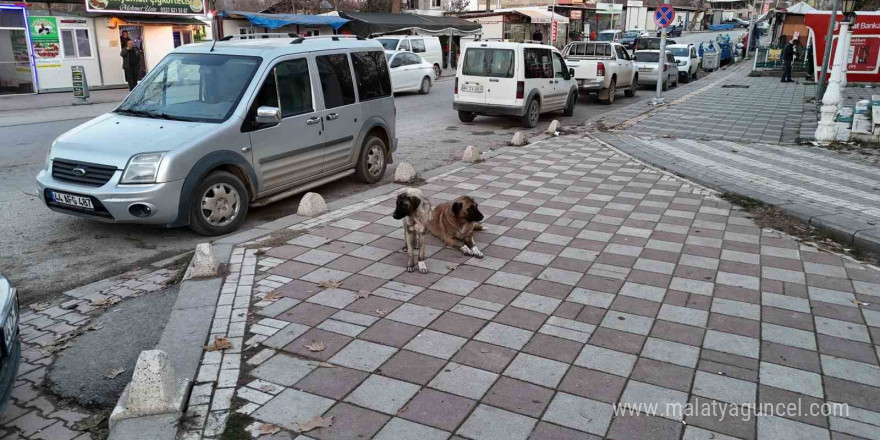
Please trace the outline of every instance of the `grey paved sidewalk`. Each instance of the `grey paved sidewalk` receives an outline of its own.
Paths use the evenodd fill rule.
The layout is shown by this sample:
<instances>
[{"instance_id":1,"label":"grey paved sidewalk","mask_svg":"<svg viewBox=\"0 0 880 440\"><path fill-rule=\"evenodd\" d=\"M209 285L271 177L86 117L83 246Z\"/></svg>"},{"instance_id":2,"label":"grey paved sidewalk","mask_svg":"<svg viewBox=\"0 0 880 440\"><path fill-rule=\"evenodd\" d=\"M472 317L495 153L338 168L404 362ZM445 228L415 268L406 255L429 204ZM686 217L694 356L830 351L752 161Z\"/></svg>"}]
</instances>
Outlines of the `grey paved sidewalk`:
<instances>
[{"instance_id":1,"label":"grey paved sidewalk","mask_svg":"<svg viewBox=\"0 0 880 440\"><path fill-rule=\"evenodd\" d=\"M804 85L800 83L781 83L778 78L749 77L750 65L741 62L719 76L708 77L712 82L696 91L680 97L673 93L667 96L668 105L638 118L647 108L634 107L610 113L597 121L608 127L616 127L638 135L662 135L699 139L719 139L748 142L783 142L792 143L801 138L808 139L812 137L816 127L816 104L805 102L815 95L815 85ZM634 124L633 118L639 119Z\"/></svg>"},{"instance_id":2,"label":"grey paved sidewalk","mask_svg":"<svg viewBox=\"0 0 880 440\"><path fill-rule=\"evenodd\" d=\"M217 438L232 411L248 414L257 421L251 428L282 429L274 438L334 440L357 439L519 440L578 439L730 439L803 440L876 439L880 430L880 372L876 342L880 336L880 272L756 226L747 216L705 189L652 169L589 138L561 137L520 148L509 148L483 163L458 169L428 182L421 190L436 204L466 193L478 199L487 227L475 237L486 258L469 258L431 238L427 249L429 274L406 273L400 222L392 219L393 193L291 227L287 243L261 246L259 241L236 246L218 304L211 336L229 336L230 350L205 352L191 398L185 439ZM771 404L776 409L799 402L804 412L740 416L745 405ZM715 405L715 414L674 413L666 404ZM299 426L317 416L332 417L332 425L297 436ZM810 409L826 402L846 404L848 411L825 417ZM614 405L658 404L656 413L646 406L615 414Z\"/></svg>"}]
</instances>

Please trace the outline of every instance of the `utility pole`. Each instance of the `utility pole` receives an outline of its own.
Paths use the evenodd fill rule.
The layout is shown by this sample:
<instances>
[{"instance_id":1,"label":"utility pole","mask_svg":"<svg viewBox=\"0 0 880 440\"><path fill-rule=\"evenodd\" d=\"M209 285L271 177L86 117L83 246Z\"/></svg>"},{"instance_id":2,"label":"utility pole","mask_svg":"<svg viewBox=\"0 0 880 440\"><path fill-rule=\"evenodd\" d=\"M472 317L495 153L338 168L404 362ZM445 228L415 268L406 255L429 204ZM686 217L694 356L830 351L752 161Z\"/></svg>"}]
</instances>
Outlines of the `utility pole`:
<instances>
[{"instance_id":1,"label":"utility pole","mask_svg":"<svg viewBox=\"0 0 880 440\"><path fill-rule=\"evenodd\" d=\"M840 0L834 0L832 8L832 12L830 16L829 25L825 40L825 47L821 70L821 74L818 79L817 84L817 90L816 101L822 100L824 93L826 76L828 69L834 30L838 11L840 7Z\"/></svg>"}]
</instances>

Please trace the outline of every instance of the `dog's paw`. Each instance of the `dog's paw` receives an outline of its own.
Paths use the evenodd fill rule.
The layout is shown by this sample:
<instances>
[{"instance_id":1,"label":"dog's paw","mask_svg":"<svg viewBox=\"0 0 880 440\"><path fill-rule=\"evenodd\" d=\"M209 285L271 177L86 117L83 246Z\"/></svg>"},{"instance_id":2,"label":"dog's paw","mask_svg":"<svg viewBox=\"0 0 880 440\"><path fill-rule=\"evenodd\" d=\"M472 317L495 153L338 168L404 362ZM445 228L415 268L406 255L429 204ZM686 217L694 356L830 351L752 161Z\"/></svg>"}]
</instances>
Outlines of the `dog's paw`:
<instances>
[{"instance_id":1,"label":"dog's paw","mask_svg":"<svg viewBox=\"0 0 880 440\"><path fill-rule=\"evenodd\" d=\"M416 268L412 265L408 265L407 268L407 272L413 272L415 269Z\"/></svg>"},{"instance_id":2,"label":"dog's paw","mask_svg":"<svg viewBox=\"0 0 880 440\"><path fill-rule=\"evenodd\" d=\"M428 270L425 262L423 261L419 261L418 264L418 268L420 273L424 274L428 273Z\"/></svg>"},{"instance_id":3,"label":"dog's paw","mask_svg":"<svg viewBox=\"0 0 880 440\"><path fill-rule=\"evenodd\" d=\"M483 257L484 259L484 254L475 246L474 245L471 249L474 257L482 259Z\"/></svg>"},{"instance_id":4,"label":"dog's paw","mask_svg":"<svg viewBox=\"0 0 880 440\"><path fill-rule=\"evenodd\" d=\"M472 256L474 255L473 252L467 245L463 245L460 249L463 253L463 254L468 256Z\"/></svg>"}]
</instances>

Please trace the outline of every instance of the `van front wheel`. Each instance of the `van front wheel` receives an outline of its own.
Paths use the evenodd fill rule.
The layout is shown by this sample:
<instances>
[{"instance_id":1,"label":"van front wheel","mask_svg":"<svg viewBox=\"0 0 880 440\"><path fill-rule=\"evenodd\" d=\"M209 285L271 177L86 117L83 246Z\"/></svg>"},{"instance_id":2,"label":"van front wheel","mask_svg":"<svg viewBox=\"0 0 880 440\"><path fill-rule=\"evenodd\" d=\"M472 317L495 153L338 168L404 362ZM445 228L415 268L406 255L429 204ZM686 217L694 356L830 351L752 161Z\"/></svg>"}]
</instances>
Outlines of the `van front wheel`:
<instances>
[{"instance_id":1,"label":"van front wheel","mask_svg":"<svg viewBox=\"0 0 880 440\"><path fill-rule=\"evenodd\" d=\"M473 121L474 120L476 115L472 112L463 111L459 111L458 114L460 121L468 123Z\"/></svg>"},{"instance_id":2,"label":"van front wheel","mask_svg":"<svg viewBox=\"0 0 880 440\"><path fill-rule=\"evenodd\" d=\"M386 156L387 149L384 141L376 136L371 136L367 138L361 151L359 160L355 170L357 179L362 182L371 184L380 181L384 175L387 164Z\"/></svg>"},{"instance_id":3,"label":"van front wheel","mask_svg":"<svg viewBox=\"0 0 880 440\"><path fill-rule=\"evenodd\" d=\"M216 236L230 233L239 228L244 221L248 210L249 198L246 188L239 178L233 174L223 171L215 171L203 179L196 187L190 209L190 228L197 233L206 236Z\"/></svg>"},{"instance_id":4,"label":"van front wheel","mask_svg":"<svg viewBox=\"0 0 880 440\"><path fill-rule=\"evenodd\" d=\"M538 100L533 98L529 103L524 114L521 117L521 125L526 128L532 128L536 127L539 119L540 107Z\"/></svg>"}]
</instances>

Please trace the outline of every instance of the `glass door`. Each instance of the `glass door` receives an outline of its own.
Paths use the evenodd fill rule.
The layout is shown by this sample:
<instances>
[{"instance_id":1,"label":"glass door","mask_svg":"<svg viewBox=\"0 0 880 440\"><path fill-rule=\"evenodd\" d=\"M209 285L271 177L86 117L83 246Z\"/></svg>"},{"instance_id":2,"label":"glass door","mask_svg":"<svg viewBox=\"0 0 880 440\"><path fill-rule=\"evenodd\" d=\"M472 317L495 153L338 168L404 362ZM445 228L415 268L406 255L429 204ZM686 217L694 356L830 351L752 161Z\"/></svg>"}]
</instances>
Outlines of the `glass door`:
<instances>
[{"instance_id":1,"label":"glass door","mask_svg":"<svg viewBox=\"0 0 880 440\"><path fill-rule=\"evenodd\" d=\"M15 7L4 8L0 4L0 95L13 94L24 94L36 92L32 53L27 31L24 9Z\"/></svg>"}]
</instances>

